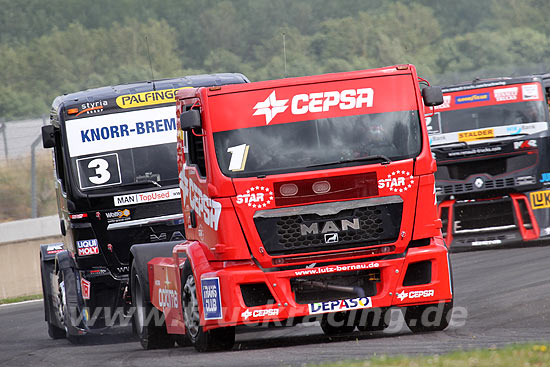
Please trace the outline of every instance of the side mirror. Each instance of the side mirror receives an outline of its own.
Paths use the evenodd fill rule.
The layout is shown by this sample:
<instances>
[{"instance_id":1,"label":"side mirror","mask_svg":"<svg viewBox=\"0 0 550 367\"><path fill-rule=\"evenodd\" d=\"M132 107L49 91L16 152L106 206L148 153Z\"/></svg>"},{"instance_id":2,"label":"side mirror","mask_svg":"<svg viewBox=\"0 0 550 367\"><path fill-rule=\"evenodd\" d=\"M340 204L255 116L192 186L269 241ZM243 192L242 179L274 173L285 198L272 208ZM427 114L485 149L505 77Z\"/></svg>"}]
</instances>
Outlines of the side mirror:
<instances>
[{"instance_id":1,"label":"side mirror","mask_svg":"<svg viewBox=\"0 0 550 367\"><path fill-rule=\"evenodd\" d=\"M45 125L47 126L42 126L42 137L43 147L46 148L51 148L55 147L55 142L56 144L55 137L54 126L52 125Z\"/></svg>"},{"instance_id":2,"label":"side mirror","mask_svg":"<svg viewBox=\"0 0 550 367\"><path fill-rule=\"evenodd\" d=\"M193 110L193 109L184 112L180 114L180 125L182 130L185 131L197 128L201 128L202 127L201 118L199 110Z\"/></svg>"},{"instance_id":3,"label":"side mirror","mask_svg":"<svg viewBox=\"0 0 550 367\"><path fill-rule=\"evenodd\" d=\"M425 106L437 106L443 104L443 96L441 87L427 87L422 90L422 95Z\"/></svg>"}]
</instances>

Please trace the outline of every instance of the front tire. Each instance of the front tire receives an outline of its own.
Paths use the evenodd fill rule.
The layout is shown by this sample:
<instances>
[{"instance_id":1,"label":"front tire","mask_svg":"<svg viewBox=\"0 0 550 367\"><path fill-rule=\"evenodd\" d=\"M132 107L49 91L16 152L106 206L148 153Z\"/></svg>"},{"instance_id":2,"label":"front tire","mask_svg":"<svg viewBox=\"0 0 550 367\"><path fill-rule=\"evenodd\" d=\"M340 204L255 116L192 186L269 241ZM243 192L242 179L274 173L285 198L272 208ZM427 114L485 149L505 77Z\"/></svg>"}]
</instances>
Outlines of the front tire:
<instances>
[{"instance_id":1,"label":"front tire","mask_svg":"<svg viewBox=\"0 0 550 367\"><path fill-rule=\"evenodd\" d=\"M354 330L355 326L354 320L350 319L354 316L348 311L340 312L324 314L321 320L320 325L324 333L329 336L334 335L348 333L352 332Z\"/></svg>"},{"instance_id":2,"label":"front tire","mask_svg":"<svg viewBox=\"0 0 550 367\"><path fill-rule=\"evenodd\" d=\"M140 340L141 345L145 349L154 349L169 348L174 346L174 340L173 336L167 333L163 314L147 300L145 285L138 275L136 264L133 263L131 269L131 287L132 303L135 308L133 320L133 327Z\"/></svg>"},{"instance_id":3,"label":"front tire","mask_svg":"<svg viewBox=\"0 0 550 367\"><path fill-rule=\"evenodd\" d=\"M198 352L205 352L215 350L228 350L233 347L235 340L235 327L225 327L213 329L205 332L200 324L200 314L195 279L188 261L187 260L182 273L182 302L184 321L186 329L186 334L190 342Z\"/></svg>"},{"instance_id":4,"label":"front tire","mask_svg":"<svg viewBox=\"0 0 550 367\"><path fill-rule=\"evenodd\" d=\"M415 333L420 332L441 331L448 327L450 320L453 306L453 302L424 305L416 306L410 306L405 309L404 318L407 325L411 331Z\"/></svg>"}]
</instances>

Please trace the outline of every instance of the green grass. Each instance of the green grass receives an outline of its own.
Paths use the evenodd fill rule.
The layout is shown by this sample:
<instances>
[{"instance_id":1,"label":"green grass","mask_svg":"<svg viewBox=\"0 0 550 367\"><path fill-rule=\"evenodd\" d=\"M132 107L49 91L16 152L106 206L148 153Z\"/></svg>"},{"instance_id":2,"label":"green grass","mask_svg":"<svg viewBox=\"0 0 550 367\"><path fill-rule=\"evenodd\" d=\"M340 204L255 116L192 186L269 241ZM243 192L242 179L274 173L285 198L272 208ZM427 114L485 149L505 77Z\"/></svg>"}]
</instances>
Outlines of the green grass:
<instances>
[{"instance_id":1,"label":"green grass","mask_svg":"<svg viewBox=\"0 0 550 367\"><path fill-rule=\"evenodd\" d=\"M550 366L550 343L546 342L537 344L521 344L513 345L499 349L489 349L465 351L454 352L441 355L419 356L408 357L406 356L381 356L362 361L345 361L334 363L316 365L314 366L333 367L421 367L427 366L450 367L462 367L466 366L485 367L509 367L513 366L530 367L537 367Z\"/></svg>"},{"instance_id":2,"label":"green grass","mask_svg":"<svg viewBox=\"0 0 550 367\"><path fill-rule=\"evenodd\" d=\"M6 304L20 302L31 300L43 299L42 298L42 294L37 294L39 295L32 295L16 297L14 298L10 298L0 299L0 304Z\"/></svg>"}]
</instances>

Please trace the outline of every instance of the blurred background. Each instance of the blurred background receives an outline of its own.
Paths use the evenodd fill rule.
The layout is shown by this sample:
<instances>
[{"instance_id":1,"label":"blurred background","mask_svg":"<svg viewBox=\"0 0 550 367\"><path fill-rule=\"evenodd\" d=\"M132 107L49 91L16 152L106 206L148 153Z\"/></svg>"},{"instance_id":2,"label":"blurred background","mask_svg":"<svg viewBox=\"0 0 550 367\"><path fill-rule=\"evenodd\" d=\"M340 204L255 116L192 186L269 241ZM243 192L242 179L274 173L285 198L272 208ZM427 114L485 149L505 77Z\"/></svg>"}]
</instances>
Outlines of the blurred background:
<instances>
[{"instance_id":1,"label":"blurred background","mask_svg":"<svg viewBox=\"0 0 550 367\"><path fill-rule=\"evenodd\" d=\"M100 86L202 73L241 72L252 81L372 68L405 63L415 64L420 75L437 86L474 79L550 72L550 8L547 0L224 0L97 0L93 2L78 0L0 0L0 222L50 215L57 213L50 153L41 147L40 126L47 122L50 104L57 95Z\"/></svg>"}]
</instances>

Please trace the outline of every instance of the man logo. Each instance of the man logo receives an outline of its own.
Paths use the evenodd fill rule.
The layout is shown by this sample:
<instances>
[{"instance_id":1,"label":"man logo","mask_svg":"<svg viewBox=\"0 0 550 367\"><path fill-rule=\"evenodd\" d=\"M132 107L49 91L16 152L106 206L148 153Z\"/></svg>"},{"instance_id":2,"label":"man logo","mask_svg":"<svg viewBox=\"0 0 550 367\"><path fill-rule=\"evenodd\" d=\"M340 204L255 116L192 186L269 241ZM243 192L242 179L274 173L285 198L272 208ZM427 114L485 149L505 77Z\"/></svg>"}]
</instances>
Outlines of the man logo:
<instances>
[{"instance_id":1,"label":"man logo","mask_svg":"<svg viewBox=\"0 0 550 367\"><path fill-rule=\"evenodd\" d=\"M339 240L338 233L328 233L324 235L325 243L335 243L339 242Z\"/></svg>"}]
</instances>

